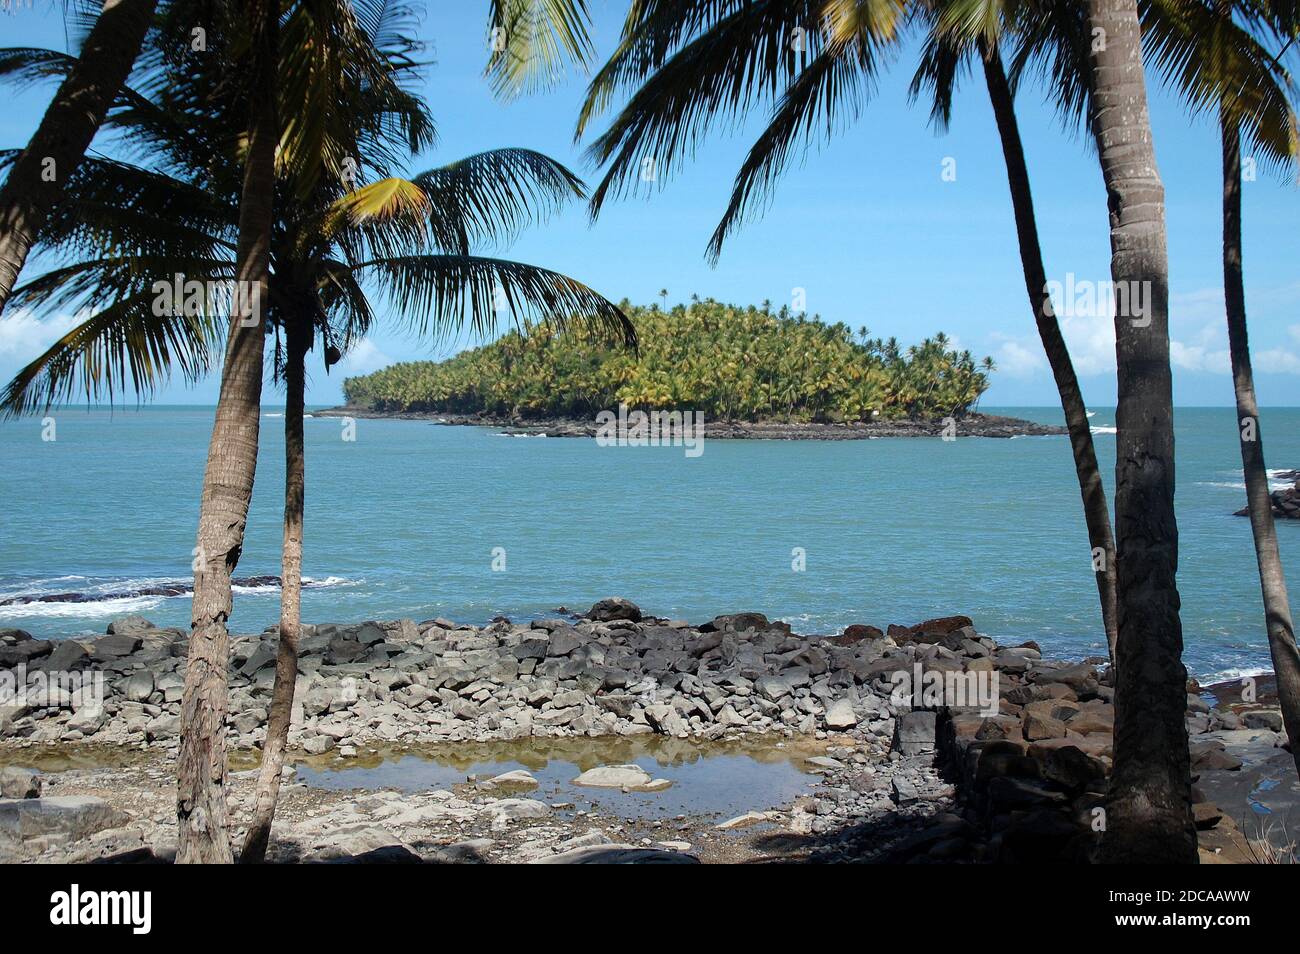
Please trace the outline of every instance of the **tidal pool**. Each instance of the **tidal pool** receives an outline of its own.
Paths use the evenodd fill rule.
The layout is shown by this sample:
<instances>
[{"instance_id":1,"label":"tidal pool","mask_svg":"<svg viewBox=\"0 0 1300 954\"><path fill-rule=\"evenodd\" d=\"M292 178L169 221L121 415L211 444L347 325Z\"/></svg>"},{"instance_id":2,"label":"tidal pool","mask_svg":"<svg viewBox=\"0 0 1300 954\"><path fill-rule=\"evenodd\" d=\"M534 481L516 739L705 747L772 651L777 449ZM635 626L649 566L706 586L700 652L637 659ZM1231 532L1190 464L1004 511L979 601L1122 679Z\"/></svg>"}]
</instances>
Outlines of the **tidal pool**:
<instances>
[{"instance_id":1,"label":"tidal pool","mask_svg":"<svg viewBox=\"0 0 1300 954\"><path fill-rule=\"evenodd\" d=\"M805 759L821 752L815 745L777 740L702 743L651 737L626 738L532 739L493 743L431 745L415 748L366 750L349 759L313 758L297 762L297 780L313 787L336 790L387 789L415 792L444 789L520 769L530 771L540 785L524 793L548 802L571 803L575 810L594 810L627 818L670 818L680 814L730 816L784 806L817 784L818 775ZM575 786L572 781L582 772L603 765L638 764L654 777L671 780L671 787L654 793Z\"/></svg>"}]
</instances>

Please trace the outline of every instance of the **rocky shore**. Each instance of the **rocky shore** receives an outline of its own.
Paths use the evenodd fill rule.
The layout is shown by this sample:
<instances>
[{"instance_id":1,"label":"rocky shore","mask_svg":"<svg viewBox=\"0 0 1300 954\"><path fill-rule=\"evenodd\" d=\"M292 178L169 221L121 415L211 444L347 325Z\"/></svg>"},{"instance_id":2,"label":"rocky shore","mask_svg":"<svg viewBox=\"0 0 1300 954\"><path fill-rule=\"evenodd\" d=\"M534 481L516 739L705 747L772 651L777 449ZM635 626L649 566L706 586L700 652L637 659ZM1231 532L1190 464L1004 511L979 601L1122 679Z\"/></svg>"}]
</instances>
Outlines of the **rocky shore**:
<instances>
[{"instance_id":1,"label":"rocky shore","mask_svg":"<svg viewBox=\"0 0 1300 954\"><path fill-rule=\"evenodd\" d=\"M305 633L290 745L303 763L342 769L378 751L404 747L649 739L695 751L743 740L796 750L811 780L808 794L727 819L686 814L652 820L535 796L536 778L515 772L430 791L335 791L290 784L276 830L273 860L576 861L815 860L967 862L1089 860L1099 840L1096 819L1110 767L1113 712L1105 660L1048 661L1035 645L1000 646L960 616L880 629L860 624L834 636L805 636L756 612L723 615L701 625L647 616L626 599L608 599L580 615L474 627L442 619L317 625ZM183 634L129 616L95 640L44 641L17 630L0 630L0 673L25 678L28 692L0 707L0 855L10 859L165 858L174 845L171 786L186 645ZM1238 700L1212 709L1191 685L1188 710L1204 859L1241 861L1282 846L1252 816L1251 799L1285 779L1272 821L1283 822L1297 804L1277 708ZM254 765L265 728L275 657L275 631L232 639L229 738L234 768ZM668 786L628 758L587 768L572 784L654 796ZM231 807L238 823L250 803L252 777L235 772ZM98 705L56 683L57 674L78 673L103 696Z\"/></svg>"},{"instance_id":2,"label":"rocky shore","mask_svg":"<svg viewBox=\"0 0 1300 954\"><path fill-rule=\"evenodd\" d=\"M715 439L812 440L856 440L893 437L938 437L944 434L945 420L883 420L870 422L822 423L768 421L758 422L705 420L703 426L705 438ZM443 412L380 412L366 408L345 406L312 412L318 416L413 420L452 426L483 426L522 436L571 437L595 437L598 429L595 421L564 419L539 419L458 414ZM955 436L1006 438L1025 436L1050 436L1067 434L1066 428L1007 417L972 413L955 420Z\"/></svg>"},{"instance_id":3,"label":"rocky shore","mask_svg":"<svg viewBox=\"0 0 1300 954\"><path fill-rule=\"evenodd\" d=\"M1275 516L1288 519L1300 519L1300 470L1289 470L1269 475L1273 480L1294 481L1293 486L1277 490L1270 493L1273 512ZM1234 513L1238 516L1249 516L1249 508L1244 508Z\"/></svg>"}]
</instances>

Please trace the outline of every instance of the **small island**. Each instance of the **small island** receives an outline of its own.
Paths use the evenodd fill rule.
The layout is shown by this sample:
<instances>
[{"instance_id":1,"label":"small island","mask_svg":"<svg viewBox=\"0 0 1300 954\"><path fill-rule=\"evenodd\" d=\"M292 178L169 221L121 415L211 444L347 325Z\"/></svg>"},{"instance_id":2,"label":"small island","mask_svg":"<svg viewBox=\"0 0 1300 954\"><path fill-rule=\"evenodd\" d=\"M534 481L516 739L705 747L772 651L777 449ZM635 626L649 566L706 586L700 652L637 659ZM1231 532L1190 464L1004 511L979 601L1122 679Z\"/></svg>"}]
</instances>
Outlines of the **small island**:
<instances>
[{"instance_id":1,"label":"small island","mask_svg":"<svg viewBox=\"0 0 1300 954\"><path fill-rule=\"evenodd\" d=\"M621 305L638 330L639 347L635 352L577 329L563 331L547 321L439 362L405 362L343 382L347 405L321 413L421 419L440 423L491 426L512 432L556 436L595 436L599 412L623 406L651 411L692 411L703 416L706 435L715 438L790 439L848 439L939 435L1003 437L1064 434L1065 428L981 414L974 410L988 385L994 362L952 349L942 332L906 349L894 339L871 338L868 331L764 306L739 307L706 300L666 311L656 306Z\"/></svg>"}]
</instances>

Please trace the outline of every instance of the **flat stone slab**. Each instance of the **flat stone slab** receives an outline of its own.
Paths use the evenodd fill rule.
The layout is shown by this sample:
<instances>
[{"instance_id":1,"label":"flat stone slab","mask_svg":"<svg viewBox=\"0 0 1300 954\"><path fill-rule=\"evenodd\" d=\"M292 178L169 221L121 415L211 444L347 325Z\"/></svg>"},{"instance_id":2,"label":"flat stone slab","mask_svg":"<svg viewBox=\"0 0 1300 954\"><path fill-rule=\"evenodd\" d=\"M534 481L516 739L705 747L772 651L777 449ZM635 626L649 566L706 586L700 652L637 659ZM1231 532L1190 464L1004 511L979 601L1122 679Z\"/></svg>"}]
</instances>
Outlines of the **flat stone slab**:
<instances>
[{"instance_id":1,"label":"flat stone slab","mask_svg":"<svg viewBox=\"0 0 1300 954\"><path fill-rule=\"evenodd\" d=\"M53 796L40 798L0 799L0 836L17 842L43 836L62 835L74 840L85 838L100 831L121 826L129 822L129 816L103 799L89 796Z\"/></svg>"},{"instance_id":2,"label":"flat stone slab","mask_svg":"<svg viewBox=\"0 0 1300 954\"><path fill-rule=\"evenodd\" d=\"M623 844L608 845L580 848L533 860L529 864L700 864L699 858L686 852L639 847Z\"/></svg>"},{"instance_id":3,"label":"flat stone slab","mask_svg":"<svg viewBox=\"0 0 1300 954\"><path fill-rule=\"evenodd\" d=\"M573 780L573 784L589 787L608 788L636 788L648 785L653 781L651 775L638 765L629 764L625 765L601 766L585 771Z\"/></svg>"}]
</instances>

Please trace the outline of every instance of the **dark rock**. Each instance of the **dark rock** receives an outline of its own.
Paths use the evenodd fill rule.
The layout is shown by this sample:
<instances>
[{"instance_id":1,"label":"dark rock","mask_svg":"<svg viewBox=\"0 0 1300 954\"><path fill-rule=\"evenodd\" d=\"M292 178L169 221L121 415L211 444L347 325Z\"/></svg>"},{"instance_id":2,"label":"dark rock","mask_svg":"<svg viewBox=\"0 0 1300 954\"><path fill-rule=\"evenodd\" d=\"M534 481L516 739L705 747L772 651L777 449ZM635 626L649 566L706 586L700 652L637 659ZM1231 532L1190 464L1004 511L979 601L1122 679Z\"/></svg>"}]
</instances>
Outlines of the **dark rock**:
<instances>
[{"instance_id":1,"label":"dark rock","mask_svg":"<svg viewBox=\"0 0 1300 954\"><path fill-rule=\"evenodd\" d=\"M1029 864L1038 864L1062 861L1085 861L1088 844L1087 830L1082 828L1061 812L1048 810L1038 810L1013 814L1008 825L1001 835L1002 855L999 861Z\"/></svg>"},{"instance_id":2,"label":"dark rock","mask_svg":"<svg viewBox=\"0 0 1300 954\"><path fill-rule=\"evenodd\" d=\"M601 600L594 604L587 614L588 618L594 621L606 622L617 620L625 620L639 623L642 619L642 613L638 606L630 601L620 597L615 597Z\"/></svg>"},{"instance_id":3,"label":"dark rock","mask_svg":"<svg viewBox=\"0 0 1300 954\"><path fill-rule=\"evenodd\" d=\"M696 856L681 852L649 848L639 848L622 845L609 845L578 848L530 862L536 864L700 864L699 860Z\"/></svg>"},{"instance_id":4,"label":"dark rock","mask_svg":"<svg viewBox=\"0 0 1300 954\"><path fill-rule=\"evenodd\" d=\"M1206 830L1214 828L1222 821L1224 814L1214 802L1201 802L1193 805L1193 816L1197 830Z\"/></svg>"},{"instance_id":5,"label":"dark rock","mask_svg":"<svg viewBox=\"0 0 1300 954\"><path fill-rule=\"evenodd\" d=\"M699 627L701 632L742 632L750 630L761 631L776 629L789 633L791 628L786 623L770 621L764 614L755 612L743 612L717 616L710 622L703 624Z\"/></svg>"},{"instance_id":6,"label":"dark rock","mask_svg":"<svg viewBox=\"0 0 1300 954\"><path fill-rule=\"evenodd\" d=\"M1189 746L1191 757L1191 768L1193 773L1197 773L1210 770L1234 771L1241 769L1243 763L1240 759L1226 751L1222 742L1215 740L1210 742L1200 743L1193 743Z\"/></svg>"},{"instance_id":7,"label":"dark rock","mask_svg":"<svg viewBox=\"0 0 1300 954\"><path fill-rule=\"evenodd\" d=\"M932 711L915 710L901 714L896 721L894 741L894 748L904 755L916 755L934 751L936 743L936 713Z\"/></svg>"},{"instance_id":8,"label":"dark rock","mask_svg":"<svg viewBox=\"0 0 1300 954\"><path fill-rule=\"evenodd\" d=\"M845 628L842 634L828 638L827 641L838 646L851 646L863 641L879 639L884 637L885 633L877 627L863 624L853 624Z\"/></svg>"},{"instance_id":9,"label":"dark rock","mask_svg":"<svg viewBox=\"0 0 1300 954\"><path fill-rule=\"evenodd\" d=\"M83 644L75 640L60 640L54 647L51 653L40 661L40 668L49 671L68 671L81 666L89 661L89 653Z\"/></svg>"},{"instance_id":10,"label":"dark rock","mask_svg":"<svg viewBox=\"0 0 1300 954\"><path fill-rule=\"evenodd\" d=\"M369 648L358 641L339 636L335 636L330 639L324 661L328 665L338 665L351 663L365 655Z\"/></svg>"},{"instance_id":11,"label":"dark rock","mask_svg":"<svg viewBox=\"0 0 1300 954\"><path fill-rule=\"evenodd\" d=\"M523 660L527 659L542 660L547 657L549 645L549 639L543 638L530 638L523 641L514 647L513 654L516 659Z\"/></svg>"},{"instance_id":12,"label":"dark rock","mask_svg":"<svg viewBox=\"0 0 1300 954\"><path fill-rule=\"evenodd\" d=\"M1246 712L1240 716L1245 728L1256 729L1267 729L1277 732L1284 732L1284 724L1280 710L1272 709L1261 709Z\"/></svg>"},{"instance_id":13,"label":"dark rock","mask_svg":"<svg viewBox=\"0 0 1300 954\"><path fill-rule=\"evenodd\" d=\"M960 615L952 616L929 619L910 627L903 627L907 635L914 637L926 634L937 636L944 636L964 627L974 626L971 617Z\"/></svg>"},{"instance_id":14,"label":"dark rock","mask_svg":"<svg viewBox=\"0 0 1300 954\"><path fill-rule=\"evenodd\" d=\"M1072 790L1083 790L1090 783L1106 776L1106 768L1104 763L1086 753L1076 746L1068 745L1055 747L1030 747L1030 754L1040 762L1042 776Z\"/></svg>"},{"instance_id":15,"label":"dark rock","mask_svg":"<svg viewBox=\"0 0 1300 954\"><path fill-rule=\"evenodd\" d=\"M111 661L134 653L141 647L143 640L139 635L131 634L111 634L94 640L92 654L97 661Z\"/></svg>"},{"instance_id":16,"label":"dark rock","mask_svg":"<svg viewBox=\"0 0 1300 954\"><path fill-rule=\"evenodd\" d=\"M577 650L581 644L581 640L577 631L567 626L562 626L551 629L549 644L545 655L556 657L567 656Z\"/></svg>"},{"instance_id":17,"label":"dark rock","mask_svg":"<svg viewBox=\"0 0 1300 954\"><path fill-rule=\"evenodd\" d=\"M1050 805L1063 805L1068 801L1063 793L1032 779L1003 776L991 778L986 789L990 803L1000 808L1033 808Z\"/></svg>"},{"instance_id":18,"label":"dark rock","mask_svg":"<svg viewBox=\"0 0 1300 954\"><path fill-rule=\"evenodd\" d=\"M277 654L276 648L264 643L258 645L254 651L239 668L239 672L248 676L252 676L262 669L274 666Z\"/></svg>"},{"instance_id":19,"label":"dark rock","mask_svg":"<svg viewBox=\"0 0 1300 954\"><path fill-rule=\"evenodd\" d=\"M50 641L33 639L29 639L9 646L0 646L0 666L11 667L29 663L52 652L53 645Z\"/></svg>"}]
</instances>

